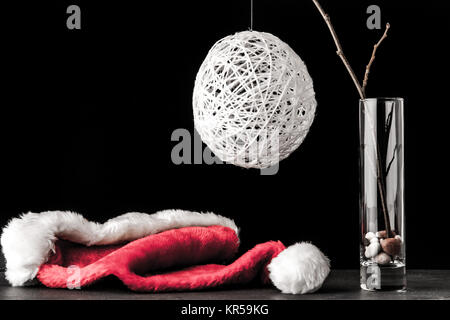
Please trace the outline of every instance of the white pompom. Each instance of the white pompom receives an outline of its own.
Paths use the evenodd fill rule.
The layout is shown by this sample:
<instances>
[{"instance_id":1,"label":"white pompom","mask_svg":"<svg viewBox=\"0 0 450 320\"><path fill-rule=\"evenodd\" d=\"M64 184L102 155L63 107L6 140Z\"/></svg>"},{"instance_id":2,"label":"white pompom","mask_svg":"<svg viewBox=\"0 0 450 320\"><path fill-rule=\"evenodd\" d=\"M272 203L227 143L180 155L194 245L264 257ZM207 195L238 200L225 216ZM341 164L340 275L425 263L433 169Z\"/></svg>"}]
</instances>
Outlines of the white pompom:
<instances>
[{"instance_id":1,"label":"white pompom","mask_svg":"<svg viewBox=\"0 0 450 320\"><path fill-rule=\"evenodd\" d=\"M274 258L268 266L269 276L274 285L283 293L296 294L303 294L316 291L320 288L328 275L330 270L330 264L329 260L317 247L312 244L303 242L292 245L281 252L278 256Z\"/></svg>"},{"instance_id":2,"label":"white pompom","mask_svg":"<svg viewBox=\"0 0 450 320\"><path fill-rule=\"evenodd\" d=\"M211 49L197 73L193 95L193 110L195 126L201 138L216 156L225 162L248 168L264 168L272 166L287 157L302 143L309 130L315 116L316 104L312 80L303 61L288 45L272 34L253 31L244 31L221 39Z\"/></svg>"}]
</instances>

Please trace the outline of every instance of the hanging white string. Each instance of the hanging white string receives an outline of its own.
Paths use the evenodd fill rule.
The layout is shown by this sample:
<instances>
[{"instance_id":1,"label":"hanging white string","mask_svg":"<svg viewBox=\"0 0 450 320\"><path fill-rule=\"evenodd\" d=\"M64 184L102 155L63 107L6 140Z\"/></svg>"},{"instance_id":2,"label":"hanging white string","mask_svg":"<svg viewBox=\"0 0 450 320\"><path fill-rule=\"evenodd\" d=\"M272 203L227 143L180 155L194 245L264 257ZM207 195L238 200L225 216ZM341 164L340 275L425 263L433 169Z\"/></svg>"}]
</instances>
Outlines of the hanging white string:
<instances>
[{"instance_id":1,"label":"hanging white string","mask_svg":"<svg viewBox=\"0 0 450 320\"><path fill-rule=\"evenodd\" d=\"M250 5L250 31L253 31L253 0L250 0L251 4Z\"/></svg>"}]
</instances>

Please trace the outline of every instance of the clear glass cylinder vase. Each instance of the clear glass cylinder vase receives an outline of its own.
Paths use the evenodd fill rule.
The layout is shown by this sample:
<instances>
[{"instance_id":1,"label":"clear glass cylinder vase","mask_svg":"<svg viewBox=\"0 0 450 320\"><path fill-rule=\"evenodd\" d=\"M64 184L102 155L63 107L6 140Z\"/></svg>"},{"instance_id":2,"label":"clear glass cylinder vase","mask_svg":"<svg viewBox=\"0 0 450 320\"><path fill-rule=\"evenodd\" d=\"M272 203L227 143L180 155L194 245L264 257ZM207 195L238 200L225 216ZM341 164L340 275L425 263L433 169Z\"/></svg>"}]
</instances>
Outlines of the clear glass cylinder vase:
<instances>
[{"instance_id":1,"label":"clear glass cylinder vase","mask_svg":"<svg viewBox=\"0 0 450 320\"><path fill-rule=\"evenodd\" d=\"M384 290L395 290L402 291L406 289L405 244L404 198L404 140L403 133L404 121L403 112L404 102L402 98L372 98L360 100L359 124L360 144L360 238L360 284L362 289L373 291Z\"/></svg>"}]
</instances>

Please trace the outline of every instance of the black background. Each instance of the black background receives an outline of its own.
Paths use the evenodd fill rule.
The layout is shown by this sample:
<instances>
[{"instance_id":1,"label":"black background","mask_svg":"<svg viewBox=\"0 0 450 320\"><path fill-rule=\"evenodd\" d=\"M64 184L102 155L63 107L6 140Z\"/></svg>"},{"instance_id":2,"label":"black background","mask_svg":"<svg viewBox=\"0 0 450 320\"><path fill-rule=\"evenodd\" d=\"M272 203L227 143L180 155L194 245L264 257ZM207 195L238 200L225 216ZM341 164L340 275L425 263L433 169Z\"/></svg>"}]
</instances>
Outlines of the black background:
<instances>
[{"instance_id":1,"label":"black background","mask_svg":"<svg viewBox=\"0 0 450 320\"><path fill-rule=\"evenodd\" d=\"M338 57L327 27L311 1L255 0L254 29L272 33L290 45L305 62L313 79L318 103L316 117L310 132L300 148L280 164L279 173L273 176L261 176L259 170L249 170L229 165L173 165L170 155L175 143L171 141L171 132L180 127L193 132L191 99L196 72L211 46L222 37L249 28L249 1L236 0L216 1L55 1L3 3L1 12L2 70L0 128L0 226L10 218L26 211L74 210L93 220L102 221L128 211L154 212L161 209L176 208L214 212L234 218L240 227L243 251L266 240L281 240L287 245L300 240L312 241L330 257L334 268L357 268L359 262L358 225L358 96L351 80ZM323 7L330 14L347 56L361 79L373 46L384 31L366 29L366 7L372 3L381 6L382 23L391 22L389 36L379 49L369 80L368 96L399 96L405 98L405 141L407 248L407 263L409 268L449 268L448 231L448 76L449 5L447 1L330 1L321 0ZM82 30L66 29L66 7L78 3L82 12Z\"/></svg>"}]
</instances>

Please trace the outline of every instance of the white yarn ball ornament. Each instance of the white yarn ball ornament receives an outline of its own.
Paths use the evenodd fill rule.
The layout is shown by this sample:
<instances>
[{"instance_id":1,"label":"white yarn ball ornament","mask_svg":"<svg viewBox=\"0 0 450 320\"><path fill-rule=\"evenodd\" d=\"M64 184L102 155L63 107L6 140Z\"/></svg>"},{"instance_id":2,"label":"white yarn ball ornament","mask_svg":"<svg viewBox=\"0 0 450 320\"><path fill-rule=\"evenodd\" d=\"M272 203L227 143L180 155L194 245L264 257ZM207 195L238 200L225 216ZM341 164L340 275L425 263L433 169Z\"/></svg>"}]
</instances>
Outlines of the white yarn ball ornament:
<instances>
[{"instance_id":1,"label":"white yarn ball ornament","mask_svg":"<svg viewBox=\"0 0 450 320\"><path fill-rule=\"evenodd\" d=\"M316 104L312 80L303 61L288 45L272 34L253 31L244 31L223 38L214 44L201 66L196 77L193 99L194 124L201 138L216 156L223 161L247 168L266 168L276 164L290 155L303 141L314 119Z\"/></svg>"}]
</instances>

